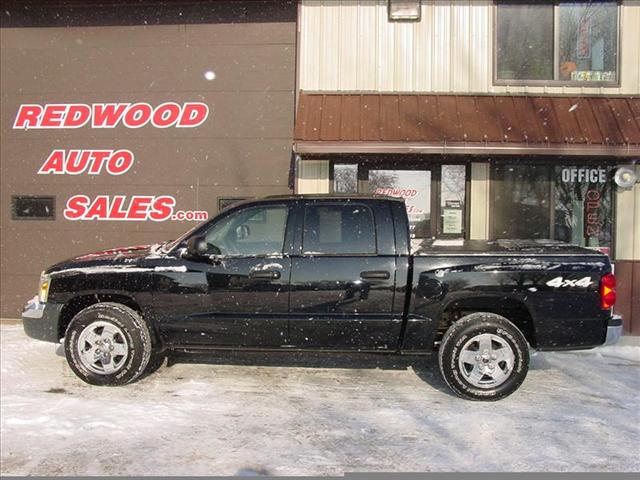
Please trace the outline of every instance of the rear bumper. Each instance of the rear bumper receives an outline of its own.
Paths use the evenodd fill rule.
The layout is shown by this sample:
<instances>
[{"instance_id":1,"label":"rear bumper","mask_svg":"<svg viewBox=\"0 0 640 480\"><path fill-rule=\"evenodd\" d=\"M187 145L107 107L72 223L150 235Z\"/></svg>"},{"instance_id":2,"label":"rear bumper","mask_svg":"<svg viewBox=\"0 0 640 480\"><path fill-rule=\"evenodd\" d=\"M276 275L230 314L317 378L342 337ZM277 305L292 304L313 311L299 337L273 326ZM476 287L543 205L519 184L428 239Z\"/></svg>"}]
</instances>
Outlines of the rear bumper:
<instances>
[{"instance_id":1,"label":"rear bumper","mask_svg":"<svg viewBox=\"0 0 640 480\"><path fill-rule=\"evenodd\" d=\"M58 343L60 339L59 334L59 320L63 305L52 303L40 303L36 297L35 297L27 303L22 313L23 326L26 334L30 337L35 339L49 342Z\"/></svg>"},{"instance_id":2,"label":"rear bumper","mask_svg":"<svg viewBox=\"0 0 640 480\"><path fill-rule=\"evenodd\" d=\"M619 340L622 334L623 326L623 320L622 316L618 315L612 315L608 322L607 333L606 339L604 345L611 345L616 344Z\"/></svg>"}]
</instances>

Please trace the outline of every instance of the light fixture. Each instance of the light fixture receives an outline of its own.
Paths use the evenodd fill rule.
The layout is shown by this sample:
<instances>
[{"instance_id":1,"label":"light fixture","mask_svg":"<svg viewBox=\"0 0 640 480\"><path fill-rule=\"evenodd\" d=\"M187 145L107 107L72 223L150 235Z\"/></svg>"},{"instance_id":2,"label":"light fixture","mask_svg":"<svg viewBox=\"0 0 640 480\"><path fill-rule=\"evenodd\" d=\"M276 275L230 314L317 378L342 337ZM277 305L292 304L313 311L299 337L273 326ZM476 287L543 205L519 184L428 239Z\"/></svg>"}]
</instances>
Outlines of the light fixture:
<instances>
[{"instance_id":1,"label":"light fixture","mask_svg":"<svg viewBox=\"0 0 640 480\"><path fill-rule=\"evenodd\" d=\"M637 176L633 169L629 167L621 167L616 170L614 177L615 184L620 188L627 189L631 189L635 184L638 180Z\"/></svg>"},{"instance_id":2,"label":"light fixture","mask_svg":"<svg viewBox=\"0 0 640 480\"><path fill-rule=\"evenodd\" d=\"M388 15L390 21L419 21L421 16L421 0L389 0L388 7Z\"/></svg>"},{"instance_id":3,"label":"light fixture","mask_svg":"<svg viewBox=\"0 0 640 480\"><path fill-rule=\"evenodd\" d=\"M48 298L49 289L51 281L50 276L45 274L44 270L41 274L40 279L38 298L40 303L46 303Z\"/></svg>"}]
</instances>

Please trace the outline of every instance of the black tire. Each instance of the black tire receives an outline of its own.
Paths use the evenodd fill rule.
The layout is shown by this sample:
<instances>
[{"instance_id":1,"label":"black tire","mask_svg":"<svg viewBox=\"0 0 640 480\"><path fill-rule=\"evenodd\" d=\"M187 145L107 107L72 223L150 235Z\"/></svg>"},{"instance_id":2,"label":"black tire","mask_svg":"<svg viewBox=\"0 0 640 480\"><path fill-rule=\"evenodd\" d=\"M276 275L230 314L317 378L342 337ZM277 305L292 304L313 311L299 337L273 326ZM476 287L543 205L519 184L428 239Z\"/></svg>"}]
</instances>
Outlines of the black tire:
<instances>
[{"instance_id":1,"label":"black tire","mask_svg":"<svg viewBox=\"0 0 640 480\"><path fill-rule=\"evenodd\" d=\"M140 380L149 376L153 374L161 368L164 364L167 359L167 352L154 348L154 350L147 365L147 366L143 372L136 380Z\"/></svg>"},{"instance_id":2,"label":"black tire","mask_svg":"<svg viewBox=\"0 0 640 480\"><path fill-rule=\"evenodd\" d=\"M527 341L521 331L507 319L495 314L478 312L465 316L452 324L443 337L438 354L440 369L446 383L460 397L471 400L494 401L507 397L518 389L526 377L529 365L529 349ZM476 344L480 349L480 344L475 342L477 338L491 338L491 344L503 348L509 347L511 351L503 350L513 356L512 360L502 362L498 356L488 355L488 359L480 355L485 350L472 351ZM477 365L461 362L460 357L464 350L468 356L470 351ZM497 382L492 375L496 368L502 369L502 383L491 385ZM476 384L468 378L477 368L479 372L487 371L487 376L480 372L481 379L475 378ZM491 336L477 337L483 334L491 334Z\"/></svg>"},{"instance_id":3,"label":"black tire","mask_svg":"<svg viewBox=\"0 0 640 480\"><path fill-rule=\"evenodd\" d=\"M67 328L65 336L65 353L69 366L78 377L87 383L100 386L116 386L128 384L134 381L143 374L148 367L150 360L155 353L154 343L152 335L147 324L138 312L122 304L109 302L93 304L79 312L72 320ZM83 332L90 331L94 325L105 325L96 327L98 332L109 325L115 326L118 332L116 335L120 343L122 349L126 350L126 354L108 360L108 364L116 365L118 361L122 365L112 372L96 372L91 369L99 370L102 363L87 366L88 362L82 360L79 345ZM83 341L82 349L90 350L90 343Z\"/></svg>"}]
</instances>

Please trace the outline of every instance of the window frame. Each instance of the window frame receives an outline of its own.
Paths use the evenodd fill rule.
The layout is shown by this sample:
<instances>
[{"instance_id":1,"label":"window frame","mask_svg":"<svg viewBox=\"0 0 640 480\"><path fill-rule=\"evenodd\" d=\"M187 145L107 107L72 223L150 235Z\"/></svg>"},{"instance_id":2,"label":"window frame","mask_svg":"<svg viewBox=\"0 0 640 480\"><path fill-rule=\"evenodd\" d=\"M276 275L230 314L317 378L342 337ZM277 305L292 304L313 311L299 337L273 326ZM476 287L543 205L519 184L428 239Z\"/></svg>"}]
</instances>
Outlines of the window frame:
<instances>
[{"instance_id":1,"label":"window frame","mask_svg":"<svg viewBox=\"0 0 640 480\"><path fill-rule=\"evenodd\" d=\"M616 81L589 81L559 80L559 8L560 0L553 0L553 50L554 54L553 63L553 71L554 79L548 80L504 79L499 79L497 74L498 54L498 12L499 4L504 2L500 0L494 0L492 6L493 10L492 19L492 60L493 62L492 73L493 86L546 86L569 87L600 88L621 88L621 82L622 47L621 36L622 25L621 23L622 17L621 13L623 0L616 0L617 16L617 46ZM526 2L513 2L520 3L526 4Z\"/></svg>"},{"instance_id":2,"label":"window frame","mask_svg":"<svg viewBox=\"0 0 640 480\"><path fill-rule=\"evenodd\" d=\"M56 221L56 195L11 195L11 219L17 221ZM21 216L17 215L16 204L19 199L44 199L51 200L52 204L52 215L44 217L38 216L39 217L31 216Z\"/></svg>"},{"instance_id":3,"label":"window frame","mask_svg":"<svg viewBox=\"0 0 640 480\"><path fill-rule=\"evenodd\" d=\"M375 213L373 206L369 205L365 202L349 202L349 206L355 206L367 208L371 217L374 239L374 252L369 253L355 252L348 253L324 252L306 252L305 247L306 217L307 209L311 208L331 206L345 207L345 203L337 201L327 201L325 202L318 202L302 205L300 210L301 216L300 255L304 257L371 257L378 256L379 249L378 242L378 226Z\"/></svg>"}]
</instances>

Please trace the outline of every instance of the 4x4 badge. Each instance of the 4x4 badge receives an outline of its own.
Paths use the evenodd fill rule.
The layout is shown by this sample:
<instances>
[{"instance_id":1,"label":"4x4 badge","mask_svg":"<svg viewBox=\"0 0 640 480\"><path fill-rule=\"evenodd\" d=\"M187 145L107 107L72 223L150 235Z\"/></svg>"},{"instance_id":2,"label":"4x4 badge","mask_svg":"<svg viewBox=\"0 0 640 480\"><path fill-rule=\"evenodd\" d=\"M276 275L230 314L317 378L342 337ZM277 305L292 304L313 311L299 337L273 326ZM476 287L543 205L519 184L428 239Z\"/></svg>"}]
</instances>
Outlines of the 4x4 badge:
<instances>
[{"instance_id":1,"label":"4x4 badge","mask_svg":"<svg viewBox=\"0 0 640 480\"><path fill-rule=\"evenodd\" d=\"M556 288L567 287L581 287L586 288L593 284L593 282L590 276L587 276L580 279L565 279L560 276L546 282L546 285L552 287Z\"/></svg>"}]
</instances>

